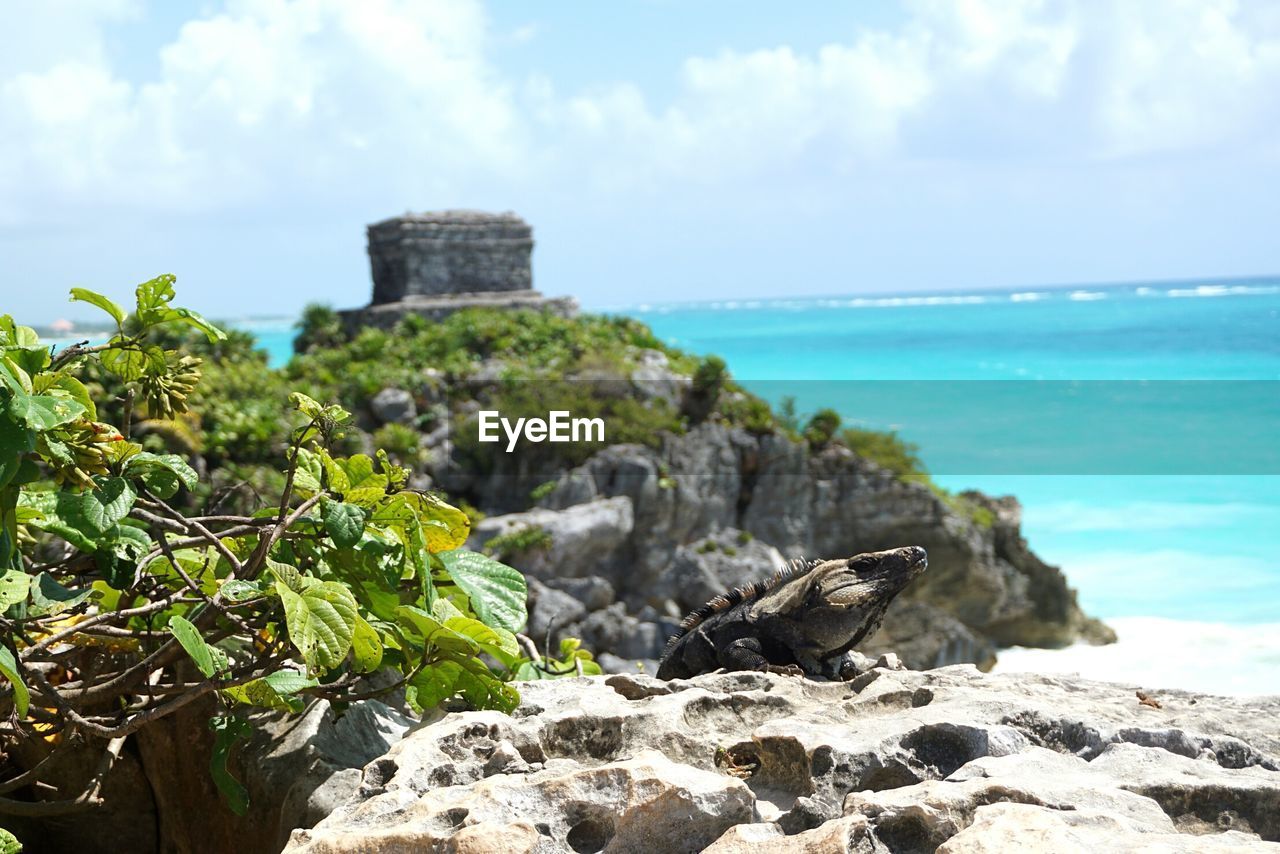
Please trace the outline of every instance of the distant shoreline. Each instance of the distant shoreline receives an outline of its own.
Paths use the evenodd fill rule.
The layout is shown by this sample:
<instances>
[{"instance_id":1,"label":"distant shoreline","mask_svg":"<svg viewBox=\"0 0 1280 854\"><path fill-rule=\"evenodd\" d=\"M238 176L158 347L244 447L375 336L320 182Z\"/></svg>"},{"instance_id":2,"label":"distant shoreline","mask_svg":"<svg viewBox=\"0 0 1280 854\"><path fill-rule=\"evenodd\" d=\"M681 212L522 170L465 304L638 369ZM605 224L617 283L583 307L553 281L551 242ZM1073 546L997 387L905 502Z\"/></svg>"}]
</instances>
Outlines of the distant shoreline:
<instances>
[{"instance_id":1,"label":"distant shoreline","mask_svg":"<svg viewBox=\"0 0 1280 854\"><path fill-rule=\"evenodd\" d=\"M32 327L44 343L61 346L86 340L105 340L115 333L115 328L93 325L75 326L70 330L55 328L51 323L33 324ZM297 322L297 316L275 316L232 319L212 319L213 323L221 327L251 331L264 327L273 329L292 328Z\"/></svg>"},{"instance_id":2,"label":"distant shoreline","mask_svg":"<svg viewBox=\"0 0 1280 854\"><path fill-rule=\"evenodd\" d=\"M818 294L789 296L763 296L684 300L658 300L635 303L584 306L584 310L608 313L646 312L681 310L710 310L807 306L875 307L903 307L932 305L978 304L1063 299L1084 301L1122 294L1149 297L1198 297L1264 295L1280 293L1280 274L1260 276L1238 277L1215 277L1122 282L931 290Z\"/></svg>"}]
</instances>

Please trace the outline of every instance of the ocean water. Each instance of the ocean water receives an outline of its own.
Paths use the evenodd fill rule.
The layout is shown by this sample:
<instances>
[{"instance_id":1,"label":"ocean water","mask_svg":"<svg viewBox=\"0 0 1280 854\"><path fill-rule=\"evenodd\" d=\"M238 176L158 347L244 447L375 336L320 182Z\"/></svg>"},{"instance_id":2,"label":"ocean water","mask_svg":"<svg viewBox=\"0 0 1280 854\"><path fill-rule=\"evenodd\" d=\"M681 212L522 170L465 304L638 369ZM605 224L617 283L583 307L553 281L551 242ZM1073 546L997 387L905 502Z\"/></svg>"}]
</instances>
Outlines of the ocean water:
<instances>
[{"instance_id":1,"label":"ocean water","mask_svg":"<svg viewBox=\"0 0 1280 854\"><path fill-rule=\"evenodd\" d=\"M943 487L1017 495L1024 506L1023 533L1040 556L1064 569L1087 611L1112 623L1121 638L1115 646L1057 651L1011 650L1002 654L1000 668L1067 671L1149 685L1247 694L1280 693L1280 469L1272 464L1279 449L1280 283L1277 279L1175 282L921 295L848 296L617 306L607 310L644 320L668 343L697 352L720 354L738 380L775 404L787 395L795 397L801 413L832 404L849 422L899 430L904 439L919 442L923 461ZM1086 380L1090 389L1109 389L1121 381L1154 381L1157 388L1200 389L1180 398L1181 407L1152 414L1117 406L1057 420L1045 405L1039 422L1001 414L982 436L986 447L1025 446L1038 434L1042 446L1052 447L1067 435L1117 427L1128 441L1159 440L1196 420L1191 450L1174 445L1163 467L1126 471L1127 447L1094 459L1077 475L1070 456L1050 475L1040 469L955 463L946 446L973 444L955 402L939 401L933 417L891 416L877 409L864 381L906 381L1057 381L1051 389ZM286 324L259 323L253 330L278 365L289 358L291 332ZM1264 463L1252 470L1235 458L1192 467L1187 461L1222 444L1230 455L1246 443ZM961 386L992 397L993 382ZM1182 386L1168 381L1233 381Z\"/></svg>"},{"instance_id":2,"label":"ocean water","mask_svg":"<svg viewBox=\"0 0 1280 854\"><path fill-rule=\"evenodd\" d=\"M851 380L1260 381L1246 384L1207 383L1203 390L1248 389L1258 400L1211 413L1227 434L1233 418L1248 419L1263 431L1247 434L1266 453L1280 447L1280 426L1274 408L1280 377L1280 282L1280 278L903 296L865 296L628 306L617 310L643 320L670 344L723 357L736 378L774 403L790 393L804 413L825 402L805 397ZM1104 464L1080 475L941 469L931 461L928 423L887 423L853 399L836 405L846 419L876 427L897 427L904 439L919 441L923 461L943 487L1017 495L1024 506L1024 534L1041 557L1063 567L1087 611L1111 622L1121 638L1116 646L1059 651L1011 650L1002 654L1000 669L1062 670L1146 684L1238 693L1280 693L1280 475L1229 466L1186 474L1185 457L1170 460L1161 474L1135 474ZM1185 417L1141 424L1148 431L1181 430ZM1008 444L1027 443L1027 426L1010 420ZM1109 424L1055 425L1084 432ZM1115 413L1102 411L1097 422L1107 422ZM962 387L986 390L988 382ZM1000 445L998 431L987 440Z\"/></svg>"}]
</instances>

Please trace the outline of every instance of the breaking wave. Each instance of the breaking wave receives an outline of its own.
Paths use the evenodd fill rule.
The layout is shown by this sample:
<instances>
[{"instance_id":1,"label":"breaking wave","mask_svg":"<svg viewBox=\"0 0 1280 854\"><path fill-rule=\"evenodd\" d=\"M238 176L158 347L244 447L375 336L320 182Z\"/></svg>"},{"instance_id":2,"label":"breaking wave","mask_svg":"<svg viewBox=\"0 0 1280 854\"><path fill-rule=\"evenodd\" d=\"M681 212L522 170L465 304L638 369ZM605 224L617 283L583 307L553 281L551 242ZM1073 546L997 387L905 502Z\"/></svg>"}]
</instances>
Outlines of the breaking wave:
<instances>
[{"instance_id":1,"label":"breaking wave","mask_svg":"<svg viewBox=\"0 0 1280 854\"><path fill-rule=\"evenodd\" d=\"M1103 646L1079 644L1059 651L1016 647L1000 651L995 673L1026 672L1076 674L1084 678L1129 683L1151 689L1183 689L1207 693L1246 696L1280 694L1280 623L1243 625L1175 620L1156 617L1125 617L1105 620L1118 633L1117 643Z\"/></svg>"}]
</instances>

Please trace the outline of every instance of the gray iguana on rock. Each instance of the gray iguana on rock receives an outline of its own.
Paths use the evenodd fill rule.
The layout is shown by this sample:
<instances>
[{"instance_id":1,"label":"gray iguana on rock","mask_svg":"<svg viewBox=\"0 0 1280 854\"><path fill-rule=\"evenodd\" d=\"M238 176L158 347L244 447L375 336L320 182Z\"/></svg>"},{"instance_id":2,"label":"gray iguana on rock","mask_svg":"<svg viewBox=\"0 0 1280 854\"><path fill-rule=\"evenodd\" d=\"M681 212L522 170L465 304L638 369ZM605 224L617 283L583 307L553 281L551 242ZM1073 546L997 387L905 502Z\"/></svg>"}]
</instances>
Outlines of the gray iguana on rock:
<instances>
[{"instance_id":1,"label":"gray iguana on rock","mask_svg":"<svg viewBox=\"0 0 1280 854\"><path fill-rule=\"evenodd\" d=\"M656 675L662 679L686 678L720 669L800 673L812 677L838 679L846 652L876 631L891 600L927 568L925 549L911 546L829 561L793 564L766 581L750 584L716 597L684 618L678 633L669 642Z\"/></svg>"}]
</instances>

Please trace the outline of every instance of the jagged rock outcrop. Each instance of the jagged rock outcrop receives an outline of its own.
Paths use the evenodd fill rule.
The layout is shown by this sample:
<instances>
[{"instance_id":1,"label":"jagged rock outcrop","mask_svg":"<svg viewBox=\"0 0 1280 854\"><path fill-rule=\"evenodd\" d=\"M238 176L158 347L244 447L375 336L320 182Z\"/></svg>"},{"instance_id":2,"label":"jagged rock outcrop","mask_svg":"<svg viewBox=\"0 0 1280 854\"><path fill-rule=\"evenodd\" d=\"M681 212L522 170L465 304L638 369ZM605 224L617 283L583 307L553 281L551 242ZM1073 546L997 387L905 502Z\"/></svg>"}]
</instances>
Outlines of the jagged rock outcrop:
<instances>
[{"instance_id":1,"label":"jagged rock outcrop","mask_svg":"<svg viewBox=\"0 0 1280 854\"><path fill-rule=\"evenodd\" d=\"M1061 647L1083 638L1096 643L1115 639L1106 627L1084 615L1062 573L1033 554L1020 534L1020 508L1015 500L967 493L959 508L922 483L910 482L836 444L818 453L778 433L760 434L716 424L702 424L685 435L668 437L660 451L632 444L608 447L560 478L534 511L487 518L476 528L475 546L496 534L535 523L552 533L551 547L504 554L518 568L544 580L554 575L606 578L626 608L611 610L608 620L627 620L646 637L654 630L636 628L636 620L668 633L682 615L714 594L772 573L786 556L831 558L904 545L921 545L929 552L930 569L892 605L880 632L862 648L873 653L894 651L913 667L924 668L968 661L989 669L1000 645ZM608 644L593 649L649 667L662 648L628 640L632 652L650 649L651 655L629 655ZM603 520L606 505L619 521L611 537L595 525L587 547L579 519ZM592 631L590 606L579 622L561 622L558 629L581 637ZM507 481L496 481L475 491L499 492Z\"/></svg>"},{"instance_id":2,"label":"jagged rock outcrop","mask_svg":"<svg viewBox=\"0 0 1280 854\"><path fill-rule=\"evenodd\" d=\"M1141 704L1131 686L1023 674L992 676L963 665L922 672L875 667L849 683L822 683L773 674L729 673L667 683L640 674L523 684L523 703L511 717L489 711L451 714L414 732L364 768L362 783L347 802L312 829L295 831L287 850L299 852L470 851L552 852L565 851L996 851L1029 846L1034 850L1280 851L1280 784L1280 697L1244 700L1170 691L1156 693L1161 708Z\"/></svg>"}]
</instances>

